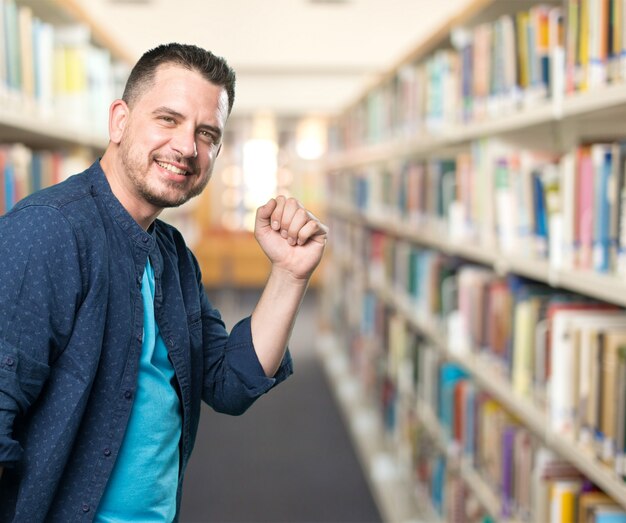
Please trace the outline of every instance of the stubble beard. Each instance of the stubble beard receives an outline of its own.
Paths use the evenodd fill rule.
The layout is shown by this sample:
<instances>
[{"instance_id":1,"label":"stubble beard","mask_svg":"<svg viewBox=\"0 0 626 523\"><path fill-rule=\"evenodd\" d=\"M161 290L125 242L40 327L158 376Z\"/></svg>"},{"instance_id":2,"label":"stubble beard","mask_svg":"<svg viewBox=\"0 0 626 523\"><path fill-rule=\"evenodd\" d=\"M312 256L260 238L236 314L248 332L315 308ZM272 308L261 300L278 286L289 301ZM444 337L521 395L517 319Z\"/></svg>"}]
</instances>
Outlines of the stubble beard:
<instances>
[{"instance_id":1,"label":"stubble beard","mask_svg":"<svg viewBox=\"0 0 626 523\"><path fill-rule=\"evenodd\" d=\"M155 161L156 157L151 154L147 166L139 156L134 156L127 141L120 146L120 156L124 170L136 192L140 197L153 206L160 208L170 208L179 207L194 197L202 193L210 178L210 173L204 178L200 184L194 185L186 191L182 192L179 185L174 182L161 179L160 183L164 184L173 189L172 191L161 190L150 185L150 178L149 171Z\"/></svg>"}]
</instances>

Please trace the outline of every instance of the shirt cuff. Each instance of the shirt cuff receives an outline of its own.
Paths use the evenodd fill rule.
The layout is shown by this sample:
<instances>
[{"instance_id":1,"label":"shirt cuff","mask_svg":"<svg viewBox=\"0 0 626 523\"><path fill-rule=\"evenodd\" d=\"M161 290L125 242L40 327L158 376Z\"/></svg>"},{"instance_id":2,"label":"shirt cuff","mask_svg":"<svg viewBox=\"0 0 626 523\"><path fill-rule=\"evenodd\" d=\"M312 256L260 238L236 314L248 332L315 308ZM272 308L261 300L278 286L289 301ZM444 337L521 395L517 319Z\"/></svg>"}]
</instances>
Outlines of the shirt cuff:
<instances>
[{"instance_id":1,"label":"shirt cuff","mask_svg":"<svg viewBox=\"0 0 626 523\"><path fill-rule=\"evenodd\" d=\"M228 355L229 363L232 369L251 392L261 395L282 382L293 373L293 364L289 349L287 349L279 368L273 377L267 377L258 358L252 341L251 326L251 317L247 317L236 324L231 331Z\"/></svg>"}]
</instances>

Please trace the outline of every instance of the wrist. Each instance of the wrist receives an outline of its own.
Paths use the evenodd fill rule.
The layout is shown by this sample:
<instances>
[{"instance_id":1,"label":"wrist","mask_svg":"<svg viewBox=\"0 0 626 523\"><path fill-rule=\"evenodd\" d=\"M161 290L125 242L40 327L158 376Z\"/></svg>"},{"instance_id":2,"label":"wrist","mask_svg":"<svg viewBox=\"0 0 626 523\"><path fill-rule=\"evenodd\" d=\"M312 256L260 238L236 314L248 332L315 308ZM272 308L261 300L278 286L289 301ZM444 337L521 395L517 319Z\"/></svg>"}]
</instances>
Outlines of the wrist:
<instances>
[{"instance_id":1,"label":"wrist","mask_svg":"<svg viewBox=\"0 0 626 523\"><path fill-rule=\"evenodd\" d=\"M305 288L308 284L310 279L310 275L305 276L292 274L294 273L289 270L275 265L272 265L270 273L270 278L276 281L278 281L285 285L291 286L299 288Z\"/></svg>"}]
</instances>

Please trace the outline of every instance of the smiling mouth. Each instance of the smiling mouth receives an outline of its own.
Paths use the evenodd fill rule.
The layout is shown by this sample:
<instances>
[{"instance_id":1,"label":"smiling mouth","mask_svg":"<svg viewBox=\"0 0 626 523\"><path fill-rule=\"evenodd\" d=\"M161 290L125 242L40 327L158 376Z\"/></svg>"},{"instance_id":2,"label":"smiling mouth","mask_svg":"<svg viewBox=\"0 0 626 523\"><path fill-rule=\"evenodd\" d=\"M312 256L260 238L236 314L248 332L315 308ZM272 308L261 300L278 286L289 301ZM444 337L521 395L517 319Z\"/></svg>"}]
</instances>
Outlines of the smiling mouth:
<instances>
[{"instance_id":1,"label":"smiling mouth","mask_svg":"<svg viewBox=\"0 0 626 523\"><path fill-rule=\"evenodd\" d=\"M187 170L182 169L171 164L159 161L156 161L157 164L164 169L175 174L184 176L188 176L193 173L192 172Z\"/></svg>"}]
</instances>

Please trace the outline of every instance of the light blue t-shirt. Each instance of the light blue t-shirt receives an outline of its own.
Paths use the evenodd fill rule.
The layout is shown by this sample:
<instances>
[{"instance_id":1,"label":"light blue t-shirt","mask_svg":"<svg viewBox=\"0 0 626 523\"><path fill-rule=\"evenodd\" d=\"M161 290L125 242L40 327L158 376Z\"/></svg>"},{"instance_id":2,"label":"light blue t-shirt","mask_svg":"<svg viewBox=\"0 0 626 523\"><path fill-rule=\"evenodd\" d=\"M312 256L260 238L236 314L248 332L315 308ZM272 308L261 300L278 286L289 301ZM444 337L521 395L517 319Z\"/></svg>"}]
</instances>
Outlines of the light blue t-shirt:
<instances>
[{"instance_id":1,"label":"light blue t-shirt","mask_svg":"<svg viewBox=\"0 0 626 523\"><path fill-rule=\"evenodd\" d=\"M174 370L155 320L154 305L154 273L149 260L143 275L141 288L144 312L144 331L142 349L139 366L138 384L129 422L119 454L95 518L96 523L140 522L145 523L170 522L174 519L176 511L176 498L179 468L179 444L182 420L180 402L173 384Z\"/></svg>"}]
</instances>

